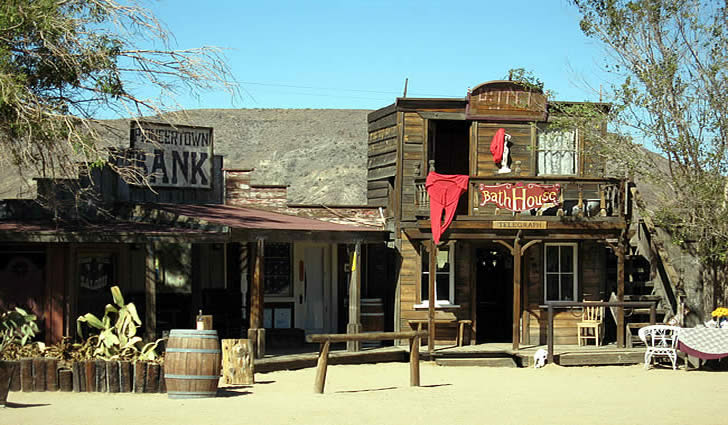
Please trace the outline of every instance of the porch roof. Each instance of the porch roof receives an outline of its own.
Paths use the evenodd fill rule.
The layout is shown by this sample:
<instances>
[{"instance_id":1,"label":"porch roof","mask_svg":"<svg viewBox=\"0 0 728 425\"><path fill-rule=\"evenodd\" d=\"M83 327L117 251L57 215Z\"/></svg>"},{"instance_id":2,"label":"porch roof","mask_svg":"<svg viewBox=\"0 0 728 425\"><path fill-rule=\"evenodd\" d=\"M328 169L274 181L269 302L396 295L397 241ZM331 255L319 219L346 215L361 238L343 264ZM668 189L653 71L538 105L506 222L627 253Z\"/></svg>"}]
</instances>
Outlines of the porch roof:
<instances>
[{"instance_id":1,"label":"porch roof","mask_svg":"<svg viewBox=\"0 0 728 425\"><path fill-rule=\"evenodd\" d=\"M172 225L138 222L122 221L99 223L55 222L45 220L0 220L0 241L15 242L46 242L127 243L140 243L152 239L162 239L170 241L196 241L223 242L227 239L227 235L214 230L183 228L176 227Z\"/></svg>"},{"instance_id":2,"label":"porch roof","mask_svg":"<svg viewBox=\"0 0 728 425\"><path fill-rule=\"evenodd\" d=\"M185 217L193 219L200 225L219 226L230 232L230 240L235 241L248 241L260 237L275 241L308 240L340 242L347 241L380 242L387 241L389 237L389 232L377 227L354 224L341 224L254 208L215 204L204 204L200 205L186 204L154 204L141 206L141 211L151 212L158 211L170 218Z\"/></svg>"}]
</instances>

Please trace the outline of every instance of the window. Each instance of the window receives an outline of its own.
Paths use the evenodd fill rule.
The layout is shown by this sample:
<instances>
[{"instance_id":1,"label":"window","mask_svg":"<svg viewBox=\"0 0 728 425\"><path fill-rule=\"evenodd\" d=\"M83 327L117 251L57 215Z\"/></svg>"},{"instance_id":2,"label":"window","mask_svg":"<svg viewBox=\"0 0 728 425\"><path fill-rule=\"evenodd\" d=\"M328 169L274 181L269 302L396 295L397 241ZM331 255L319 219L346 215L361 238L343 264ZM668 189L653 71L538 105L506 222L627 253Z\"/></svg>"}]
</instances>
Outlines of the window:
<instances>
[{"instance_id":1,"label":"window","mask_svg":"<svg viewBox=\"0 0 728 425\"><path fill-rule=\"evenodd\" d=\"M577 130L552 129L554 130L545 130L540 132L538 144L538 175L575 175L577 172L577 163L578 159L577 150Z\"/></svg>"},{"instance_id":2,"label":"window","mask_svg":"<svg viewBox=\"0 0 728 425\"><path fill-rule=\"evenodd\" d=\"M545 301L575 301L577 298L577 243L555 243L545 245L544 259L545 269L544 297Z\"/></svg>"},{"instance_id":3,"label":"window","mask_svg":"<svg viewBox=\"0 0 728 425\"><path fill-rule=\"evenodd\" d=\"M291 277L291 245L287 243L266 243L264 249L264 296L271 296L289 297L293 296Z\"/></svg>"},{"instance_id":4,"label":"window","mask_svg":"<svg viewBox=\"0 0 728 425\"><path fill-rule=\"evenodd\" d=\"M454 305L454 244L451 243L438 248L435 282L435 297L436 301L435 306L443 306ZM420 303L419 307L425 307L429 305L429 252L423 247L420 252L421 256L421 260Z\"/></svg>"}]
</instances>

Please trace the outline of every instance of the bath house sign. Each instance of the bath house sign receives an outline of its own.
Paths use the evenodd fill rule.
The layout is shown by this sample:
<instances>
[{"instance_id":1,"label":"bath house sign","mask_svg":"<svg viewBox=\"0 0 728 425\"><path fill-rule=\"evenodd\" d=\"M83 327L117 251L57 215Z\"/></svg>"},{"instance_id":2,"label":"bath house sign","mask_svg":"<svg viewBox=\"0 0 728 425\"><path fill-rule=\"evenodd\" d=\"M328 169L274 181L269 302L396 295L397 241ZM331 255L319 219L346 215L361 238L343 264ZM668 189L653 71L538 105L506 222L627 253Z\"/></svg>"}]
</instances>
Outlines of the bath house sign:
<instances>
[{"instance_id":1,"label":"bath house sign","mask_svg":"<svg viewBox=\"0 0 728 425\"><path fill-rule=\"evenodd\" d=\"M559 200L560 184L549 185L532 183L523 184L525 183L507 183L495 185L479 184L480 200L480 206L484 206L489 203L494 203L498 208L518 212L547 207L559 206Z\"/></svg>"}]
</instances>

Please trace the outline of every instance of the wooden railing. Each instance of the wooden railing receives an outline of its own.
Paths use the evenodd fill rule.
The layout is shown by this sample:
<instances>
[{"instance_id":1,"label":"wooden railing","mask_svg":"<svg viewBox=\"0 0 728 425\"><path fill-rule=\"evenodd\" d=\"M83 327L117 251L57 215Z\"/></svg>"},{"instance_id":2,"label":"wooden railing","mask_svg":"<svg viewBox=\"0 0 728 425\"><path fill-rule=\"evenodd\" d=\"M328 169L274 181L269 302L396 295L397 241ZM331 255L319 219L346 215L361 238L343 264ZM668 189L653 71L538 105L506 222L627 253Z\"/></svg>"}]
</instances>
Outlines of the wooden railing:
<instances>
[{"instance_id":1,"label":"wooden railing","mask_svg":"<svg viewBox=\"0 0 728 425\"><path fill-rule=\"evenodd\" d=\"M314 392L320 394L324 392L330 346L331 342L370 341L380 341L404 339L409 339L410 357L410 386L420 386L419 350L420 344L420 338L428 338L428 331L418 331L388 332L354 333L348 334L313 334L306 337L307 342L320 343L316 376L314 386Z\"/></svg>"},{"instance_id":2,"label":"wooden railing","mask_svg":"<svg viewBox=\"0 0 728 425\"><path fill-rule=\"evenodd\" d=\"M549 208L536 209L521 214L565 216L602 217L615 217L624 215L625 197L625 180L608 178L550 177L494 176L492 177L471 177L469 183L469 191L460 197L460 202L466 202L469 206L468 216L486 216L502 214L511 214L510 211L500 210L492 204L480 205L480 193L478 189L481 184L492 185L507 183L518 183L559 184L561 188L559 199L559 205ZM425 186L425 178L415 179L415 209L417 217L429 217L429 198Z\"/></svg>"}]
</instances>

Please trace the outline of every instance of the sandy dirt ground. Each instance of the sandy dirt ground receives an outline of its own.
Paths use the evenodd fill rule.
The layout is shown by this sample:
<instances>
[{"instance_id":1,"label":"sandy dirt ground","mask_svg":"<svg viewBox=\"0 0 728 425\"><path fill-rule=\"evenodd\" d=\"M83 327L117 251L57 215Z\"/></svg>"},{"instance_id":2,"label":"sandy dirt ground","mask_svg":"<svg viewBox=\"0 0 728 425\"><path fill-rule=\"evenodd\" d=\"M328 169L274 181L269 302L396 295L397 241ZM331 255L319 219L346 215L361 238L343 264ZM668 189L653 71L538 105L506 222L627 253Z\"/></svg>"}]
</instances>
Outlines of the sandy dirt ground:
<instances>
[{"instance_id":1,"label":"sandy dirt ground","mask_svg":"<svg viewBox=\"0 0 728 425\"><path fill-rule=\"evenodd\" d=\"M253 424L257 425L298 424L470 424L727 424L728 372L692 371L657 368L646 371L642 366L605 367L563 367L549 365L541 369L525 368L443 367L424 361L421 366L421 387L409 387L409 372L407 363L388 363L368 365L338 365L329 367L324 395L313 394L314 369L256 374L256 384L252 386L221 386L218 397L193 400L171 400L164 394L41 393L10 393L7 407L0 410L0 424L87 425L200 424Z\"/></svg>"}]
</instances>

